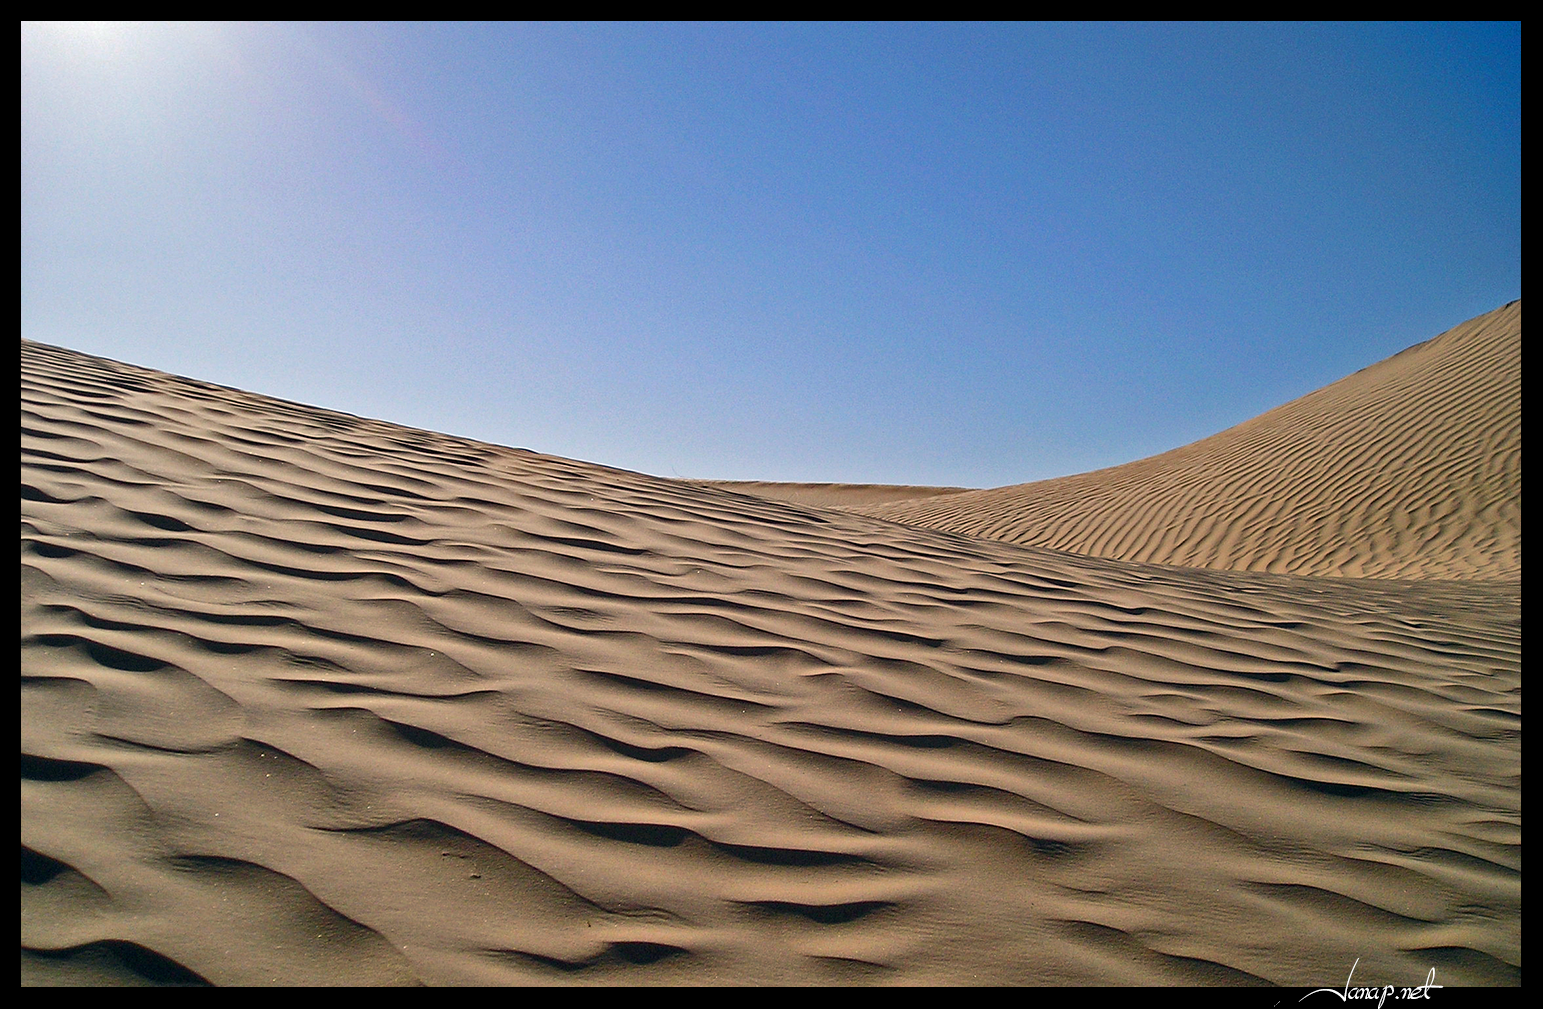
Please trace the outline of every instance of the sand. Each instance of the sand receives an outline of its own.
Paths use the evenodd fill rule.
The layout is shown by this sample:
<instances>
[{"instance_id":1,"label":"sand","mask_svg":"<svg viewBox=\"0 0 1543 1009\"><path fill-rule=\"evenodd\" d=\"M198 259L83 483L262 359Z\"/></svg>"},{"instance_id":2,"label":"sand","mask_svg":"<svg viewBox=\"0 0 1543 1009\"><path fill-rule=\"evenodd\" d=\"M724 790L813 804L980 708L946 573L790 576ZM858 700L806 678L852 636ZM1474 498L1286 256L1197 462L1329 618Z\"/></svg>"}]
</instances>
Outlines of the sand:
<instances>
[{"instance_id":1,"label":"sand","mask_svg":"<svg viewBox=\"0 0 1543 1009\"><path fill-rule=\"evenodd\" d=\"M773 498L836 507L919 526L1100 557L1200 568L1359 578L1520 579L1520 305L1517 301L1211 438L1137 462L1071 477L985 490L773 483L716 484Z\"/></svg>"},{"instance_id":2,"label":"sand","mask_svg":"<svg viewBox=\"0 0 1543 1009\"><path fill-rule=\"evenodd\" d=\"M1521 983L1519 302L1189 449L1077 478L992 490L712 484L669 480L332 413L27 342L22 343L22 979L24 984L1276 984L1340 987L1354 962L1357 985Z\"/></svg>"}]
</instances>

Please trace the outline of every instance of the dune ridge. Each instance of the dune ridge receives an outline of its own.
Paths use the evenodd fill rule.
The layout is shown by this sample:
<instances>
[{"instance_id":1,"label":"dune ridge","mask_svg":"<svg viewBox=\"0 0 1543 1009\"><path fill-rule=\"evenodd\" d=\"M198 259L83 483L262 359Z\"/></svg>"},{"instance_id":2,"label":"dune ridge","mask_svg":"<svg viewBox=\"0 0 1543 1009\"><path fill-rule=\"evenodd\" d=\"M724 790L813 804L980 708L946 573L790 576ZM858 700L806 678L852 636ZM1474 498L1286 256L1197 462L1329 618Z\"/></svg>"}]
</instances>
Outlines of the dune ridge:
<instances>
[{"instance_id":1,"label":"dune ridge","mask_svg":"<svg viewBox=\"0 0 1543 1009\"><path fill-rule=\"evenodd\" d=\"M805 505L859 510L864 507L917 500L966 492L970 488L871 484L819 483L809 482L688 480L689 483Z\"/></svg>"},{"instance_id":2,"label":"dune ridge","mask_svg":"<svg viewBox=\"0 0 1543 1009\"><path fill-rule=\"evenodd\" d=\"M1188 568L1091 557L648 476L337 414L26 342L22 345L22 975L24 984L1187 983L1340 985L1353 960L1365 984L1520 983L1520 605L1516 580L1391 579L1335 578Z\"/></svg>"},{"instance_id":3,"label":"dune ridge","mask_svg":"<svg viewBox=\"0 0 1543 1009\"><path fill-rule=\"evenodd\" d=\"M816 503L930 528L1108 558L1214 569L1365 578L1515 579L1520 574L1520 306L1519 300L1217 435L1147 459L1075 476L964 493L953 489L822 485ZM802 500L810 493L803 484L745 484L748 492L785 500Z\"/></svg>"}]
</instances>

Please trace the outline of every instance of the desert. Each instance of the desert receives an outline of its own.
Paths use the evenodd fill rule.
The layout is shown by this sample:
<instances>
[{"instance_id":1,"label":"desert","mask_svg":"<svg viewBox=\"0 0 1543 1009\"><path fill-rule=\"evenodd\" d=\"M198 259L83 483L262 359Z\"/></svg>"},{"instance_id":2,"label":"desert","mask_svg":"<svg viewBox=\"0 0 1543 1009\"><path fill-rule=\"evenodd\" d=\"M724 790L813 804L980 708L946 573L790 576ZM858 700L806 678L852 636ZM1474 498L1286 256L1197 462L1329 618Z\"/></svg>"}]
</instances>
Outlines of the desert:
<instances>
[{"instance_id":1,"label":"desert","mask_svg":"<svg viewBox=\"0 0 1543 1009\"><path fill-rule=\"evenodd\" d=\"M893 984L1339 986L1353 966L1358 984L1511 985L1521 982L1520 302L1511 303L1298 400L1182 449L1079 476L987 490L672 480L351 416L22 341L21 794L22 984L178 985Z\"/></svg>"}]
</instances>

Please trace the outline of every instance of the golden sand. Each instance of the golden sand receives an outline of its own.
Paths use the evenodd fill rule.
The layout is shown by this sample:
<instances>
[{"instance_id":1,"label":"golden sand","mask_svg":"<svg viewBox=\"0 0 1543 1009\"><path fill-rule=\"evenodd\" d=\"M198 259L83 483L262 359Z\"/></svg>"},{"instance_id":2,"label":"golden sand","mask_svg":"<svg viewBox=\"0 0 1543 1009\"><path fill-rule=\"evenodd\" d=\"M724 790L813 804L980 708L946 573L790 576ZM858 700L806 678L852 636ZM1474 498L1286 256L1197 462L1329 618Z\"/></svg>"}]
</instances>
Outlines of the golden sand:
<instances>
[{"instance_id":1,"label":"golden sand","mask_svg":"<svg viewBox=\"0 0 1543 1009\"><path fill-rule=\"evenodd\" d=\"M1355 961L1357 984L1520 984L1520 309L1518 302L1215 437L1126 467L999 490L705 484L659 478L360 419L29 343L22 344L22 974L23 984L1283 984L1338 987Z\"/></svg>"}]
</instances>

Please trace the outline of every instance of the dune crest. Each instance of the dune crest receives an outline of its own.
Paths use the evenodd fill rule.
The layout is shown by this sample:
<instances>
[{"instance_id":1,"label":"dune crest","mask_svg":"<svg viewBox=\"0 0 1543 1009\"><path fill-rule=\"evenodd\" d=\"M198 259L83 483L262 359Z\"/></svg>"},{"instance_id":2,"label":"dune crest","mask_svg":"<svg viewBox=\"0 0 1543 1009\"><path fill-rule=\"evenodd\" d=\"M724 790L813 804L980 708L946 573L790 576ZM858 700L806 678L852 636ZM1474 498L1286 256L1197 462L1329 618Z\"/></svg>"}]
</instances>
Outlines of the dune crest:
<instances>
[{"instance_id":1,"label":"dune crest","mask_svg":"<svg viewBox=\"0 0 1543 1009\"><path fill-rule=\"evenodd\" d=\"M1358 984L1516 984L1521 978L1520 604L1517 582L1324 578L1153 565L1077 555L658 478L351 417L25 342L22 346L21 944L23 984L1285 984L1338 987L1355 961Z\"/></svg>"},{"instance_id":2,"label":"dune crest","mask_svg":"<svg viewBox=\"0 0 1543 1009\"><path fill-rule=\"evenodd\" d=\"M1103 557L1201 568L1363 578L1514 579L1520 576L1520 302L1516 301L1213 437L1137 462L1070 477L946 496L846 505L852 510L913 525Z\"/></svg>"}]
</instances>

